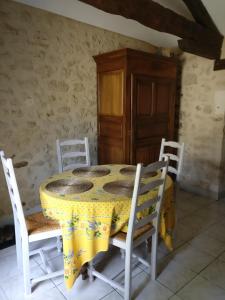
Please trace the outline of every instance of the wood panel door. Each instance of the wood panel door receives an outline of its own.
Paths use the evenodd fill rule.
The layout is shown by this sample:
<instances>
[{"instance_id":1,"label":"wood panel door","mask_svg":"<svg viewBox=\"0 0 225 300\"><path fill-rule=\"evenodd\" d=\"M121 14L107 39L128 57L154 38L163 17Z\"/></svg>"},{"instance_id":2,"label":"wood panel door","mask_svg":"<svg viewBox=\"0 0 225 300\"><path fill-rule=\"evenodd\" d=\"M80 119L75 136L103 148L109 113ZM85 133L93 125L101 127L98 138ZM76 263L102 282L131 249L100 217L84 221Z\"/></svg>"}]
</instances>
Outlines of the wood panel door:
<instances>
[{"instance_id":1,"label":"wood panel door","mask_svg":"<svg viewBox=\"0 0 225 300\"><path fill-rule=\"evenodd\" d=\"M117 71L102 72L98 73L98 160L99 164L116 163L124 163L125 158L124 139L124 74L124 70L115 70Z\"/></svg>"},{"instance_id":2,"label":"wood panel door","mask_svg":"<svg viewBox=\"0 0 225 300\"><path fill-rule=\"evenodd\" d=\"M162 137L173 139L174 125L175 90L175 84L173 80L161 78L157 78L141 75L132 75L132 87L133 91L132 102L132 137L131 144L132 150L131 163L137 164L135 163L141 162L147 164L158 160L159 156L159 151Z\"/></svg>"}]
</instances>

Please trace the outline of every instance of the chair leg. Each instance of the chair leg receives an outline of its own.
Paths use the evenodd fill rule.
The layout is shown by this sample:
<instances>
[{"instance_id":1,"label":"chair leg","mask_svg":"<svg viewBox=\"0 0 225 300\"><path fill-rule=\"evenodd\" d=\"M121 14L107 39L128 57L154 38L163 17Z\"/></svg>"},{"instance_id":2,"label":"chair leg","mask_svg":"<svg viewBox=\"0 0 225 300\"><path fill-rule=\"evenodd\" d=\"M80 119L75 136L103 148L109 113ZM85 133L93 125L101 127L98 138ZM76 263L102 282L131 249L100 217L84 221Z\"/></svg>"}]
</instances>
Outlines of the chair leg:
<instances>
[{"instance_id":1,"label":"chair leg","mask_svg":"<svg viewBox=\"0 0 225 300\"><path fill-rule=\"evenodd\" d=\"M125 250L124 249L120 249L121 257L123 260L125 257Z\"/></svg>"},{"instance_id":2,"label":"chair leg","mask_svg":"<svg viewBox=\"0 0 225 300\"><path fill-rule=\"evenodd\" d=\"M24 287L25 291L25 295L30 295L31 293L31 279L30 274L29 257L29 245L27 240L22 240L22 255L23 269Z\"/></svg>"},{"instance_id":3,"label":"chair leg","mask_svg":"<svg viewBox=\"0 0 225 300\"><path fill-rule=\"evenodd\" d=\"M131 276L132 272L131 267L131 251L126 251L125 262L125 287L124 296L124 300L130 300L131 298Z\"/></svg>"},{"instance_id":4,"label":"chair leg","mask_svg":"<svg viewBox=\"0 0 225 300\"><path fill-rule=\"evenodd\" d=\"M57 249L60 254L62 251L62 244L61 237L57 237L56 240L57 238Z\"/></svg>"},{"instance_id":5,"label":"chair leg","mask_svg":"<svg viewBox=\"0 0 225 300\"><path fill-rule=\"evenodd\" d=\"M152 237L152 241L151 254L151 279L154 280L156 279L157 273L157 250L158 238L158 234L159 233L155 232Z\"/></svg>"},{"instance_id":6,"label":"chair leg","mask_svg":"<svg viewBox=\"0 0 225 300\"><path fill-rule=\"evenodd\" d=\"M94 281L94 277L92 272L93 270L93 261L91 261L87 264L89 265L88 270L89 282L93 282Z\"/></svg>"},{"instance_id":7,"label":"chair leg","mask_svg":"<svg viewBox=\"0 0 225 300\"><path fill-rule=\"evenodd\" d=\"M145 248L146 258L150 252L151 248L150 249L151 245L151 238L150 238L146 240L145 241Z\"/></svg>"}]
</instances>

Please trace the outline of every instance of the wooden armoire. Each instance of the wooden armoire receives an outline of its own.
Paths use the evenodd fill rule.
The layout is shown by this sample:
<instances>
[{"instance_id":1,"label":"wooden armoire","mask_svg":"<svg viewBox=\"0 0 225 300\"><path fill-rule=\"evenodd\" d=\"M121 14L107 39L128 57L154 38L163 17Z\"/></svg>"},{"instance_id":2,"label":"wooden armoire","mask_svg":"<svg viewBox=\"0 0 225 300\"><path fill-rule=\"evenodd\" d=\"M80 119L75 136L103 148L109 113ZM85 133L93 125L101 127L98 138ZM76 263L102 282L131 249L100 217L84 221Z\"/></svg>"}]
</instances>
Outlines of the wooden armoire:
<instances>
[{"instance_id":1,"label":"wooden armoire","mask_svg":"<svg viewBox=\"0 0 225 300\"><path fill-rule=\"evenodd\" d=\"M97 64L97 86L98 108L98 164L115 163L137 164L139 162L147 164L158 160L161 141L162 137L172 140L174 139L174 124L176 83L177 65L174 59L155 55L130 49L123 49L95 56L94 57Z\"/></svg>"}]
</instances>

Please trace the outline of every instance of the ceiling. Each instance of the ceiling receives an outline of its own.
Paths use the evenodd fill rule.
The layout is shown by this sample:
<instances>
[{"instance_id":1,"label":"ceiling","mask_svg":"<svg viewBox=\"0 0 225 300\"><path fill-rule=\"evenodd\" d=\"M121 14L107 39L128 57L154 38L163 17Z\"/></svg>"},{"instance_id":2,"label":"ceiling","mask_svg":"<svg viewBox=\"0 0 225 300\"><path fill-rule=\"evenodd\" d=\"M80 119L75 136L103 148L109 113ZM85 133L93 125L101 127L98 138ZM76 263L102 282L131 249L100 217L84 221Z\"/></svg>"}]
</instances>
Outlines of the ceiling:
<instances>
[{"instance_id":1,"label":"ceiling","mask_svg":"<svg viewBox=\"0 0 225 300\"><path fill-rule=\"evenodd\" d=\"M177 46L178 37L166 33L162 33L144 26L135 21L119 16L106 13L76 0L15 0L15 1L39 8L83 22L92 25L138 39L148 42L159 47L173 47ZM225 19L224 15L225 9L225 0L202 0L209 13L222 34L225 35ZM186 7L182 0L153 0L164 6L171 9L192 21L193 19L189 11Z\"/></svg>"}]
</instances>

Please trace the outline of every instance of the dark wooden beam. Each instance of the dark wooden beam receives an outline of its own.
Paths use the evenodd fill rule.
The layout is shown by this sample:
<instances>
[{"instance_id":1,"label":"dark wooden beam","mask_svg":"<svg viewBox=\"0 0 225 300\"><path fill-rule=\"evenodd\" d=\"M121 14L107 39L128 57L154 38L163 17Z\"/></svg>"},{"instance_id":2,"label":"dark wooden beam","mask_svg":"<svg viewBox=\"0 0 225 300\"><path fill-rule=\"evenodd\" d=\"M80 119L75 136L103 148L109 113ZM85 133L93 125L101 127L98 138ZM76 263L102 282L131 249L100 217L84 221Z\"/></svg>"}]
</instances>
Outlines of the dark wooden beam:
<instances>
[{"instance_id":1,"label":"dark wooden beam","mask_svg":"<svg viewBox=\"0 0 225 300\"><path fill-rule=\"evenodd\" d=\"M217 59L215 62L214 66L214 70L225 70L225 59Z\"/></svg>"},{"instance_id":2,"label":"dark wooden beam","mask_svg":"<svg viewBox=\"0 0 225 300\"><path fill-rule=\"evenodd\" d=\"M183 1L190 11L196 22L204 27L208 28L220 34L219 30L218 29L212 19L204 5L201 0L183 0Z\"/></svg>"},{"instance_id":3,"label":"dark wooden beam","mask_svg":"<svg viewBox=\"0 0 225 300\"><path fill-rule=\"evenodd\" d=\"M169 33L175 35L184 39L200 41L199 40L205 41L207 44L216 45L220 50L222 43L222 36L217 32L213 30L205 28L201 25L191 21L178 14L167 8L166 8L155 2L150 0L78 0L80 1L112 14L120 15L127 18L135 20L142 24L146 26L154 29L161 32Z\"/></svg>"},{"instance_id":4,"label":"dark wooden beam","mask_svg":"<svg viewBox=\"0 0 225 300\"><path fill-rule=\"evenodd\" d=\"M221 49L218 47L214 47L216 46L209 45L200 41L197 41L184 39L178 41L179 48L184 51L187 52L203 57L210 59L219 59L220 57Z\"/></svg>"}]
</instances>

